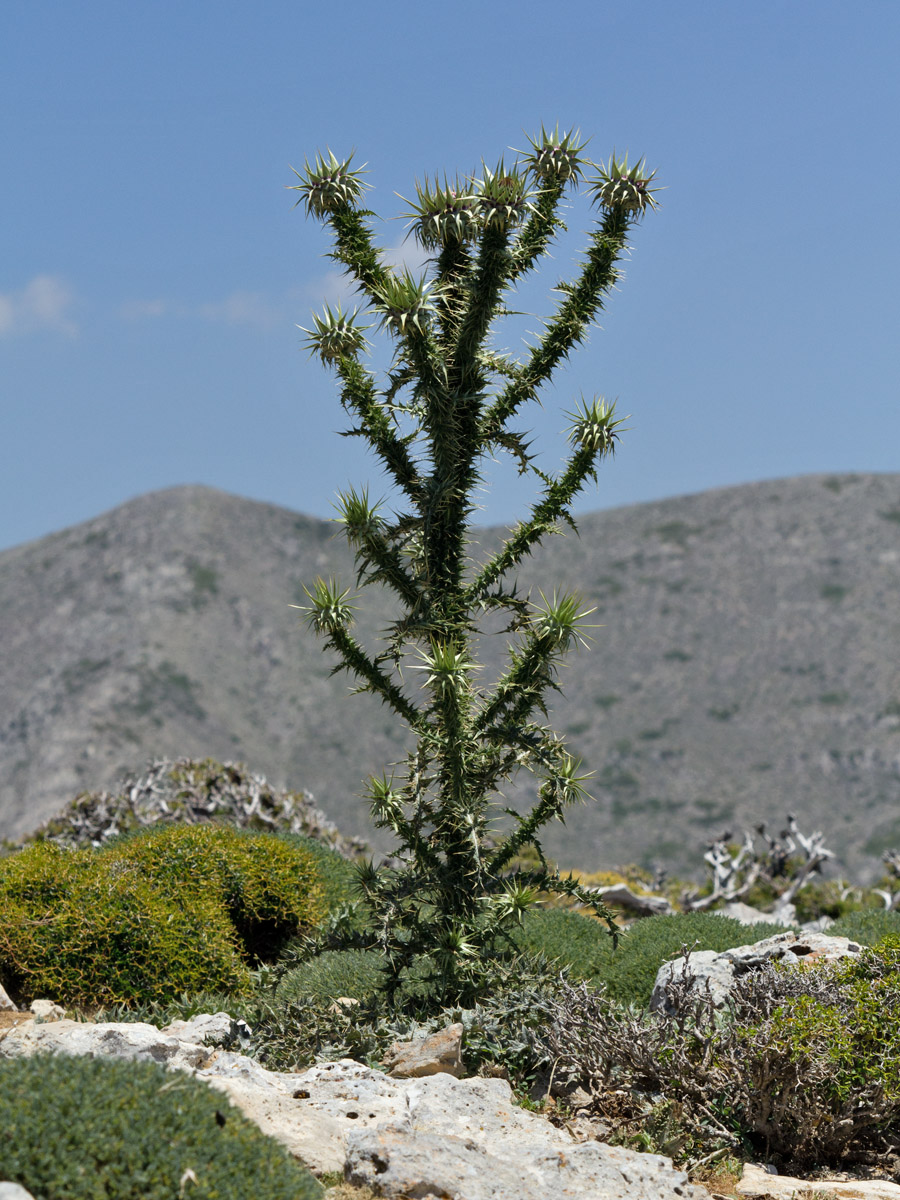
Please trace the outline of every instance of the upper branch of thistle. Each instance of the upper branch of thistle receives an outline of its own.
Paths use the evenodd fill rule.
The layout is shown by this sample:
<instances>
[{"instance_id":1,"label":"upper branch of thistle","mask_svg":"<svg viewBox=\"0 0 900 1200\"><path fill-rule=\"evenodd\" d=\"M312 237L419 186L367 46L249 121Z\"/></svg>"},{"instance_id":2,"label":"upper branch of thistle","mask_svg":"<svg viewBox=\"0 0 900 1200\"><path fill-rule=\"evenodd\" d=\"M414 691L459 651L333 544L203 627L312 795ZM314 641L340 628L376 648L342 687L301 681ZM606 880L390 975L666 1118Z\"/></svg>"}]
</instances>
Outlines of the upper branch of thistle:
<instances>
[{"instance_id":1,"label":"upper branch of thistle","mask_svg":"<svg viewBox=\"0 0 900 1200\"><path fill-rule=\"evenodd\" d=\"M400 436L388 409L380 397L375 379L357 360L342 356L335 365L342 382L341 402L346 409L356 415L360 423L360 429L399 487L415 502L421 497L422 481L408 447L409 438Z\"/></svg>"},{"instance_id":2,"label":"upper branch of thistle","mask_svg":"<svg viewBox=\"0 0 900 1200\"><path fill-rule=\"evenodd\" d=\"M518 238L510 254L510 263L507 276L510 283L534 268L541 256L546 252L548 244L556 231L566 227L556 214L565 186L562 182L547 183L538 193L534 205L534 210Z\"/></svg>"},{"instance_id":3,"label":"upper branch of thistle","mask_svg":"<svg viewBox=\"0 0 900 1200\"><path fill-rule=\"evenodd\" d=\"M532 350L520 372L501 392L483 417L481 425L481 436L485 443L491 443L502 430L508 420L523 403L535 398L540 387L551 377L554 370L586 336L589 326L603 307L603 298L614 286L619 276L616 264L626 247L626 238L630 222L628 214L616 209L606 213L600 228L591 235L591 244L580 276L575 284L559 285L566 295L539 342Z\"/></svg>"},{"instance_id":4,"label":"upper branch of thistle","mask_svg":"<svg viewBox=\"0 0 900 1200\"><path fill-rule=\"evenodd\" d=\"M338 495L339 520L344 524L348 542L354 550L359 574L359 582L377 580L388 584L400 597L411 611L416 612L422 600L422 595L417 583L407 569L399 549L392 537L393 531L379 513L379 504L370 504L367 491L358 492L352 486L349 491Z\"/></svg>"},{"instance_id":5,"label":"upper branch of thistle","mask_svg":"<svg viewBox=\"0 0 900 1200\"><path fill-rule=\"evenodd\" d=\"M488 860L487 869L490 874L494 874L504 868L523 846L536 842L537 831L554 819L564 821L565 809L575 803L583 803L587 796L583 784L588 775L578 775L579 761L569 754L562 745L556 745L551 755L547 776L540 788L538 802L526 818L519 818L518 827L497 848Z\"/></svg>"},{"instance_id":6,"label":"upper branch of thistle","mask_svg":"<svg viewBox=\"0 0 900 1200\"><path fill-rule=\"evenodd\" d=\"M538 189L533 211L521 233L512 252L511 280L530 270L544 253L555 231L566 228L557 215L558 205L566 187L576 185L583 177L587 160L581 155L587 143L580 141L580 132L574 129L561 134L558 125L551 131L542 126L538 137L528 136L529 149L522 153L521 163L535 181Z\"/></svg>"},{"instance_id":7,"label":"upper branch of thistle","mask_svg":"<svg viewBox=\"0 0 900 1200\"><path fill-rule=\"evenodd\" d=\"M372 660L349 633L353 609L348 600L349 590L341 590L336 580L325 580L319 577L312 591L304 587L304 591L310 601L309 605L297 607L306 614L307 623L319 634L324 636L327 645L338 653L341 661L335 670L348 670L364 682L361 690L374 692L414 729L419 728L421 717L417 709L402 693L392 678L383 671L378 663Z\"/></svg>"},{"instance_id":8,"label":"upper branch of thistle","mask_svg":"<svg viewBox=\"0 0 900 1200\"><path fill-rule=\"evenodd\" d=\"M574 448L566 469L558 478L545 477L544 494L534 505L528 518L520 523L501 549L484 566L467 591L467 600L475 605L503 575L520 562L547 533L557 531L560 520L571 520L569 509L571 502L589 478L596 478L597 464L605 457L614 453L622 420L615 417L615 404L609 405L599 396L590 404L585 403L570 416L573 422L569 436Z\"/></svg>"},{"instance_id":9,"label":"upper branch of thistle","mask_svg":"<svg viewBox=\"0 0 900 1200\"><path fill-rule=\"evenodd\" d=\"M318 152L312 163L305 159L302 172L292 168L299 182L288 189L299 191L298 204L304 203L307 213L329 223L334 231L337 247L331 256L346 266L362 289L371 296L387 274L372 243L371 234L363 219L366 214L357 207L366 187L361 177L365 169L352 167L353 153L342 162L329 149L326 156Z\"/></svg>"},{"instance_id":10,"label":"upper branch of thistle","mask_svg":"<svg viewBox=\"0 0 900 1200\"><path fill-rule=\"evenodd\" d=\"M587 645L586 619L595 609L580 609L579 597L572 594L554 595L550 601L541 593L542 605L533 606L524 641L519 647L510 647L511 668L497 681L493 697L483 708L473 725L474 732L494 741L508 726L523 724L536 708L546 714L544 695L548 688L557 688L554 676L555 662L566 654L573 644Z\"/></svg>"},{"instance_id":11,"label":"upper branch of thistle","mask_svg":"<svg viewBox=\"0 0 900 1200\"><path fill-rule=\"evenodd\" d=\"M510 240L516 228L535 208L526 173L520 171L517 163L506 169L502 158L494 170L484 165L482 175L475 183L481 230L478 253L472 269L471 279L460 315L453 359L462 379L466 379L472 372L512 268L512 258L509 251Z\"/></svg>"}]
</instances>

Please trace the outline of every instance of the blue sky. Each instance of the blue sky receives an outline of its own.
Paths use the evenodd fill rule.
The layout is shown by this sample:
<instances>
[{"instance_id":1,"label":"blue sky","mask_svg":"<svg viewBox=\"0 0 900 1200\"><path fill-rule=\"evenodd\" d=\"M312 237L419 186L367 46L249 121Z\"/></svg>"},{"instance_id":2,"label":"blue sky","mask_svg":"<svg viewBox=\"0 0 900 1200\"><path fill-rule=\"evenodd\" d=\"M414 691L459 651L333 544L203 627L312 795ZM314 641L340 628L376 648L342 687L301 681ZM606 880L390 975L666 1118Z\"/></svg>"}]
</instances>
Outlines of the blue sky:
<instances>
[{"instance_id":1,"label":"blue sky","mask_svg":"<svg viewBox=\"0 0 900 1200\"><path fill-rule=\"evenodd\" d=\"M648 0L640 4L558 0L550 6L504 0L327 4L185 0L138 4L40 1L6 6L0 21L0 217L5 243L0 266L0 549L85 519L148 490L195 481L326 517L339 488L379 480L360 444L336 437L344 421L330 377L302 349L298 325L337 287L324 230L292 208L291 167L325 146L368 163L372 208L395 219L423 172L469 170L518 146L543 123L580 127L596 160L626 149L657 167L663 207L636 230L626 278L592 337L545 403L522 417L553 470L562 452L563 412L581 392L616 398L631 428L583 511L801 472L898 470L898 155L900 4L885 2ZM575 201L569 229L539 287L522 298L528 312L548 313L552 283L571 275L590 209ZM513 521L528 496L502 464L485 499L485 520ZM380 243L403 253L404 221L386 219L376 230ZM509 330L510 349L537 321Z\"/></svg>"}]
</instances>

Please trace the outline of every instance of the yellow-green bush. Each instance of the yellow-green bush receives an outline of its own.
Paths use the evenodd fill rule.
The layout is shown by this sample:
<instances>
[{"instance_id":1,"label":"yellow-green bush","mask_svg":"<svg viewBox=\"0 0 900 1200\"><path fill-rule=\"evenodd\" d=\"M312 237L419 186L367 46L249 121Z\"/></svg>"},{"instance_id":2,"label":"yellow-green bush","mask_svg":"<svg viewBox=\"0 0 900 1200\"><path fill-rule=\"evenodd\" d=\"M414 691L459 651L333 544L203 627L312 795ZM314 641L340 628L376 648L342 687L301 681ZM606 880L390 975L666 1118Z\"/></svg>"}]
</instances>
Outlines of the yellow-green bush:
<instances>
[{"instance_id":1,"label":"yellow-green bush","mask_svg":"<svg viewBox=\"0 0 900 1200\"><path fill-rule=\"evenodd\" d=\"M167 1000L186 991L215 990L242 993L250 988L249 966L273 958L286 940L300 928L314 924L323 914L322 891L311 852L267 834L247 834L224 826L163 826L98 850L63 850L50 843L37 843L0 862L0 982L16 1000L26 1001L40 994L70 1005L90 1006Z\"/></svg>"}]
</instances>

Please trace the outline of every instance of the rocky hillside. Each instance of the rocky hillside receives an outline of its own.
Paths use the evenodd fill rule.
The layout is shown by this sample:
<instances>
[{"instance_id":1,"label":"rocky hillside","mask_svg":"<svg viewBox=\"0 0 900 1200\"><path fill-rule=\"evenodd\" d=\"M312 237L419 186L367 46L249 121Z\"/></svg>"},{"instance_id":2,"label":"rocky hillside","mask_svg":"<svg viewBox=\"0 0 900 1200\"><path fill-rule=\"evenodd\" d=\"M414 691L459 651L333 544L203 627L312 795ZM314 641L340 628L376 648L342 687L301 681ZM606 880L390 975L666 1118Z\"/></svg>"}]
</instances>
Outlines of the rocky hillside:
<instances>
[{"instance_id":1,"label":"rocky hillside","mask_svg":"<svg viewBox=\"0 0 900 1200\"><path fill-rule=\"evenodd\" d=\"M581 537L554 538L526 574L536 588L573 587L598 608L593 649L572 657L553 716L593 772L596 803L576 812L547 841L565 863L587 869L632 860L695 873L706 841L724 829L766 820L778 827L790 808L805 827L823 827L845 873L863 879L877 872L880 851L900 843L900 475L809 476L748 485L594 514L581 520ZM0 554L0 697L0 837L23 835L82 789L107 787L153 758L187 756L242 760L277 784L307 789L342 830L370 836L359 781L402 756L403 733L375 700L347 695L348 687L291 607L318 574L354 579L350 557L332 524L202 487L181 487L141 497L86 523ZM389 613L386 597L359 604L360 633L369 638ZM503 640L485 637L485 658L497 668ZM529 800L526 778L510 791L514 804Z\"/></svg>"}]
</instances>

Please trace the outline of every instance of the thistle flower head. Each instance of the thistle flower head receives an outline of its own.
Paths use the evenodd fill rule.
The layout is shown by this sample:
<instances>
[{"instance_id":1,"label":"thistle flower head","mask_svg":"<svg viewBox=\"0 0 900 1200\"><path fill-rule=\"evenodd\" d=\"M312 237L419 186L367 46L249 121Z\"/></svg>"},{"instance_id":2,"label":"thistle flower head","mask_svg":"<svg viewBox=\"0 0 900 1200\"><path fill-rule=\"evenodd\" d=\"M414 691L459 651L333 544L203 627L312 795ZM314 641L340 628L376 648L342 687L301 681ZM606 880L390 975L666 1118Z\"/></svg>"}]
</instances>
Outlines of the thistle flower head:
<instances>
[{"instance_id":1,"label":"thistle flower head","mask_svg":"<svg viewBox=\"0 0 900 1200\"><path fill-rule=\"evenodd\" d=\"M546 801L555 802L557 819L564 823L564 809L575 803L584 803L588 795L583 783L592 776L590 772L582 775L577 774L581 761L562 749L550 775L541 786L540 791L541 798Z\"/></svg>"},{"instance_id":2,"label":"thistle flower head","mask_svg":"<svg viewBox=\"0 0 900 1200\"><path fill-rule=\"evenodd\" d=\"M384 519L379 515L380 502L370 503L368 495L368 490L364 488L359 492L352 485L347 492L338 493L337 507L339 514L338 518L345 526L348 542L353 546L363 545L370 537L378 535L384 528Z\"/></svg>"},{"instance_id":3,"label":"thistle flower head","mask_svg":"<svg viewBox=\"0 0 900 1200\"><path fill-rule=\"evenodd\" d=\"M343 357L354 357L369 345L363 331L372 326L359 326L354 324L359 312L355 308L352 313L345 313L339 303L334 311L327 304L323 315L313 314L314 329L298 326L307 336L306 342L311 354L318 354L324 364L336 363Z\"/></svg>"},{"instance_id":4,"label":"thistle flower head","mask_svg":"<svg viewBox=\"0 0 900 1200\"><path fill-rule=\"evenodd\" d=\"M596 611L595 607L579 610L581 599L576 595L567 593L559 596L554 592L551 602L540 592L543 606L535 606L535 612L531 619L531 628L540 637L547 640L556 648L565 652L574 641L587 648L587 639L585 619Z\"/></svg>"},{"instance_id":5,"label":"thistle flower head","mask_svg":"<svg viewBox=\"0 0 900 1200\"><path fill-rule=\"evenodd\" d=\"M607 164L599 163L599 175L588 183L593 201L609 211L615 210L641 217L648 208L654 209L659 207L654 197L659 188L651 189L649 185L656 175L655 171L647 172L644 157L630 167L627 154L619 161L614 152Z\"/></svg>"},{"instance_id":6,"label":"thistle flower head","mask_svg":"<svg viewBox=\"0 0 900 1200\"><path fill-rule=\"evenodd\" d=\"M424 276L418 279L411 274L408 268L404 268L403 274L389 273L380 286L374 306L381 315L382 325L402 335L406 334L408 325L421 330L423 317L433 309L431 284Z\"/></svg>"},{"instance_id":7,"label":"thistle flower head","mask_svg":"<svg viewBox=\"0 0 900 1200\"><path fill-rule=\"evenodd\" d=\"M484 164L482 178L473 180L484 227L505 231L519 224L527 213L533 208L528 187L527 177L519 171L517 162L507 169L502 157L493 171Z\"/></svg>"},{"instance_id":8,"label":"thistle flower head","mask_svg":"<svg viewBox=\"0 0 900 1200\"><path fill-rule=\"evenodd\" d=\"M360 177L364 173L363 168L351 170L352 154L345 160L340 162L329 149L327 159L318 152L312 165L306 158L303 172L290 168L300 181L298 185L291 185L287 190L297 190L300 194L295 206L305 202L307 216L311 215L321 218L341 208L351 206L362 196L365 186Z\"/></svg>"},{"instance_id":9,"label":"thistle flower head","mask_svg":"<svg viewBox=\"0 0 900 1200\"><path fill-rule=\"evenodd\" d=\"M423 665L412 668L427 671L425 686L432 686L443 695L464 692L469 687L468 672L479 669L477 664L453 642L441 642L433 641L431 645L431 653L419 648L418 652L423 661Z\"/></svg>"},{"instance_id":10,"label":"thistle flower head","mask_svg":"<svg viewBox=\"0 0 900 1200\"><path fill-rule=\"evenodd\" d=\"M446 176L442 185L436 175L432 185L426 175L424 183L416 182L416 201L406 201L412 208L405 215L411 219L410 227L419 244L427 250L441 248L453 242L463 242L477 235L480 225L480 219L476 194L472 191L471 181L449 180Z\"/></svg>"},{"instance_id":11,"label":"thistle flower head","mask_svg":"<svg viewBox=\"0 0 900 1200\"><path fill-rule=\"evenodd\" d=\"M529 169L539 184L579 181L583 176L583 166L588 161L580 156L588 142L579 143L580 131L576 129L560 134L558 124L551 133L542 124L539 137L533 138L527 134L531 149L523 155L522 163Z\"/></svg>"},{"instance_id":12,"label":"thistle flower head","mask_svg":"<svg viewBox=\"0 0 900 1200\"><path fill-rule=\"evenodd\" d=\"M393 776L389 779L384 774L380 777L372 776L368 779L368 795L375 824L381 828L390 825L402 815L403 807L403 798L401 793L393 788Z\"/></svg>"},{"instance_id":13,"label":"thistle flower head","mask_svg":"<svg viewBox=\"0 0 900 1200\"><path fill-rule=\"evenodd\" d=\"M504 922L513 918L518 924L522 924L523 916L528 909L539 900L540 894L537 888L529 886L518 880L514 878L503 881L503 890L492 899L492 905L500 921Z\"/></svg>"},{"instance_id":14,"label":"thistle flower head","mask_svg":"<svg viewBox=\"0 0 900 1200\"><path fill-rule=\"evenodd\" d=\"M572 444L597 454L614 454L616 443L619 439L619 430L625 418L615 418L615 402L609 404L599 395L589 403L582 398L581 402L574 412L566 414L573 422L569 432L569 440Z\"/></svg>"},{"instance_id":15,"label":"thistle flower head","mask_svg":"<svg viewBox=\"0 0 900 1200\"><path fill-rule=\"evenodd\" d=\"M351 624L353 607L346 601L350 589L341 591L335 578L327 581L319 577L312 592L304 586L304 592L311 602L308 606L290 606L299 608L306 613L306 621L317 633L326 634L344 629Z\"/></svg>"}]
</instances>

